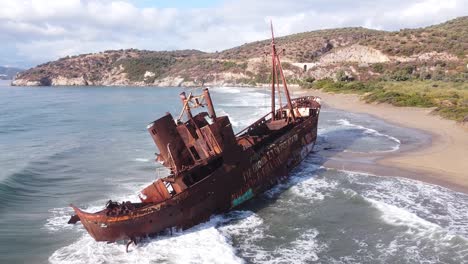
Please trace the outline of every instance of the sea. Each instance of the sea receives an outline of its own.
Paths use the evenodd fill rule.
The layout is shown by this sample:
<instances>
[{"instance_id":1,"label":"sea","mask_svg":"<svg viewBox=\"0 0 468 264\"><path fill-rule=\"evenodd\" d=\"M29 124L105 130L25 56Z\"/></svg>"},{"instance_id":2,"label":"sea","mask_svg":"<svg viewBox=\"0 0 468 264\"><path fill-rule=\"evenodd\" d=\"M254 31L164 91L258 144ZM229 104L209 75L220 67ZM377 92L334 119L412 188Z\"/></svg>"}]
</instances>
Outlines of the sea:
<instances>
[{"instance_id":1,"label":"sea","mask_svg":"<svg viewBox=\"0 0 468 264\"><path fill-rule=\"evenodd\" d=\"M95 242L80 224L70 225L66 223L72 214L71 203L90 211L101 210L108 200L137 201L138 191L159 177L165 176L168 172L154 161L157 150L146 128L147 124L169 111L177 117L181 110L179 95L183 88L115 87L12 87L0 82L0 263L468 263L468 195L442 187L393 175L375 175L351 169L344 164L353 164L353 157L399 152L406 145L428 140L428 135L387 123L371 116L333 109L324 104L320 116L317 145L301 164L292 171L289 179L231 212L212 216L210 220L187 230L144 240L126 252L124 243ZM213 87L211 91L217 114L229 116L235 130L239 131L269 111L269 92L261 88ZM326 162L339 156L335 163L347 158L341 167L329 167ZM187 93L200 90L185 89Z\"/></svg>"}]
</instances>

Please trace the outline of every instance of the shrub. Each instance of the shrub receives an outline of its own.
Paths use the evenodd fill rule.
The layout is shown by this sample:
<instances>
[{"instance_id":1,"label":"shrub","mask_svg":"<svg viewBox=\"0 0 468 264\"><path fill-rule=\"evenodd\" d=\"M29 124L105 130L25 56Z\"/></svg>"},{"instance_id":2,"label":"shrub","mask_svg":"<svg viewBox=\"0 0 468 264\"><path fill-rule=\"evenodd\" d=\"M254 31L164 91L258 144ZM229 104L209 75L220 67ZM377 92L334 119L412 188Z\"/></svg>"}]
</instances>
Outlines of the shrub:
<instances>
[{"instance_id":1,"label":"shrub","mask_svg":"<svg viewBox=\"0 0 468 264\"><path fill-rule=\"evenodd\" d=\"M339 81L345 81L349 78L348 77L344 71L343 70L339 70L335 75L336 80Z\"/></svg>"},{"instance_id":2,"label":"shrub","mask_svg":"<svg viewBox=\"0 0 468 264\"><path fill-rule=\"evenodd\" d=\"M169 67L177 61L174 57L170 56L158 55L160 56L150 56L146 57L136 58L123 59L117 62L116 61L116 66L121 65L124 67L125 71L128 75L129 79L135 81L140 81L144 80L144 75L146 71L150 71L155 73L155 78L157 78L165 73Z\"/></svg>"},{"instance_id":3,"label":"shrub","mask_svg":"<svg viewBox=\"0 0 468 264\"><path fill-rule=\"evenodd\" d=\"M238 65L235 62L231 61L224 61L223 64L223 70L227 70L235 67Z\"/></svg>"},{"instance_id":4,"label":"shrub","mask_svg":"<svg viewBox=\"0 0 468 264\"><path fill-rule=\"evenodd\" d=\"M364 98L366 102L371 102L388 103L397 106L408 106L429 107L434 106L433 102L426 95L417 93L408 93L396 91L379 90L373 93L366 95Z\"/></svg>"},{"instance_id":5,"label":"shrub","mask_svg":"<svg viewBox=\"0 0 468 264\"><path fill-rule=\"evenodd\" d=\"M381 63L376 63L372 65L372 70L377 73L383 73L384 71L384 65Z\"/></svg>"}]
</instances>

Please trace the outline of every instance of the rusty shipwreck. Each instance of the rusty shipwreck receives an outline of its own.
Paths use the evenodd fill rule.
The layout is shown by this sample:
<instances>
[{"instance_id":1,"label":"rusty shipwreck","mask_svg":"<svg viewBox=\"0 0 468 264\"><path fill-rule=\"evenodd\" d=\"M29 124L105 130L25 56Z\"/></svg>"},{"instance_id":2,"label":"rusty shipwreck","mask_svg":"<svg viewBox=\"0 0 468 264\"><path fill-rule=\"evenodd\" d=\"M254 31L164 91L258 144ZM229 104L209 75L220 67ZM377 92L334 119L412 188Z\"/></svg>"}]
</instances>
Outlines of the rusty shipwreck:
<instances>
[{"instance_id":1,"label":"rusty shipwreck","mask_svg":"<svg viewBox=\"0 0 468 264\"><path fill-rule=\"evenodd\" d=\"M240 205L288 177L289 171L298 164L312 149L316 141L318 120L321 105L318 97L308 96L291 99L280 61L281 52L277 52L272 29L271 51L272 55L271 112L236 134L227 116L217 116L208 89L204 89L202 94L197 96L183 93L180 96L183 106L181 115L176 119L169 113L149 124L147 128L160 152L156 159L171 171L169 176L158 179L141 191L139 204L127 202L121 203L109 202L103 210L95 213L85 212L72 205L76 215L72 216L69 223L81 222L90 235L97 241L110 241L127 240L135 242L139 238L160 233L166 230L179 229L186 229L209 219L211 215L225 212ZM207 110L194 115L192 110L205 106Z\"/></svg>"}]
</instances>

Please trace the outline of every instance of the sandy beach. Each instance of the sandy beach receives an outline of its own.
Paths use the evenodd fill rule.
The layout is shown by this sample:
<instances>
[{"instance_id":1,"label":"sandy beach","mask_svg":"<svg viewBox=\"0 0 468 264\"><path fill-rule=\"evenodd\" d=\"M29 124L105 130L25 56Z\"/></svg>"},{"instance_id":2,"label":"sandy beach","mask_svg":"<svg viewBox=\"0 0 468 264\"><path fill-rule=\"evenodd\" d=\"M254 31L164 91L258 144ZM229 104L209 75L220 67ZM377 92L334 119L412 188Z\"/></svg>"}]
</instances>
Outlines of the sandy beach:
<instances>
[{"instance_id":1,"label":"sandy beach","mask_svg":"<svg viewBox=\"0 0 468 264\"><path fill-rule=\"evenodd\" d=\"M316 90L296 90L295 94L305 93L321 97L325 105L330 107L358 113L366 113L374 116L396 125L420 130L430 135L430 141L422 142L417 147L411 146L404 146L398 151L377 157L376 163L380 166L371 166L355 165L353 169L370 172L375 174L388 176L395 175L411 178L447 187L457 191L468 193L468 128L461 126L454 121L443 119L436 115L431 114L431 108L396 107L388 104L368 104L360 100L358 95L346 94L335 94L327 93ZM328 166L341 166L337 162L329 162Z\"/></svg>"}]
</instances>

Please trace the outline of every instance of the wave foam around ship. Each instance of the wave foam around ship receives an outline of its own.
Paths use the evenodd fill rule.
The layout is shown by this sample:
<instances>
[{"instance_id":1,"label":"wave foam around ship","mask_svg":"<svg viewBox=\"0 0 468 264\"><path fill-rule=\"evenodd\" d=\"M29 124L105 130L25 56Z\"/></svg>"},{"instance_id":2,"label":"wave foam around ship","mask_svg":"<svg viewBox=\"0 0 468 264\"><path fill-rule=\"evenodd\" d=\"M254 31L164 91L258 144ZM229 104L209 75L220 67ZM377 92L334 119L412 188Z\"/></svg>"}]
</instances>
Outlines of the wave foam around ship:
<instances>
[{"instance_id":1,"label":"wave foam around ship","mask_svg":"<svg viewBox=\"0 0 468 264\"><path fill-rule=\"evenodd\" d=\"M320 206L332 202L358 204L376 212L383 228L394 233L390 241L373 244L368 235L355 238L353 243L360 249L351 254L338 257L333 256L334 244L323 240L321 226L300 227L301 231L291 227L298 235L274 248L269 245L270 240L285 240L270 233L276 228L263 213L244 210L213 216L211 220L187 230L152 239L146 239L135 247L131 245L129 253L125 253L125 245L121 243L108 244L94 241L81 227L74 230L82 235L76 242L56 250L48 260L53 263L104 263L116 261L127 263L242 263L246 261L257 263L285 263L293 259L297 263L307 263L322 260L339 263L345 260L360 262L375 254L375 260L386 262L401 254L412 261L434 263L434 258L425 252L432 250L448 251L441 258L449 254L455 261L462 261L468 258L468 225L464 225L463 214L468 198L462 194L448 191L443 188L411 180L394 177L382 177L369 174L329 169L313 164L312 159L308 157L298 168L293 171L290 179L267 192L262 197L276 202L268 207L283 210L303 211L302 206L311 206L306 211L320 210ZM55 218L46 224L51 232L64 231L66 220L64 215L69 213L68 209L55 209L51 211ZM442 212L437 203L453 199L446 204L447 210ZM346 230L346 225L340 227L337 223L333 228ZM92 211L99 209L93 206L87 209Z\"/></svg>"},{"instance_id":2,"label":"wave foam around ship","mask_svg":"<svg viewBox=\"0 0 468 264\"><path fill-rule=\"evenodd\" d=\"M261 222L255 214L249 211L235 211L221 216L215 216L209 221L184 231L175 232L172 236L166 235L153 239L146 239L142 241L136 246L131 246L128 253L125 252L125 245L121 243L111 243L111 244L94 241L89 235L84 234L75 242L59 249L52 254L48 260L52 263L111 263L115 262L124 263L241 263L244 261L236 255L236 249L232 246L229 238L229 234L243 233L247 229L258 226Z\"/></svg>"}]
</instances>

